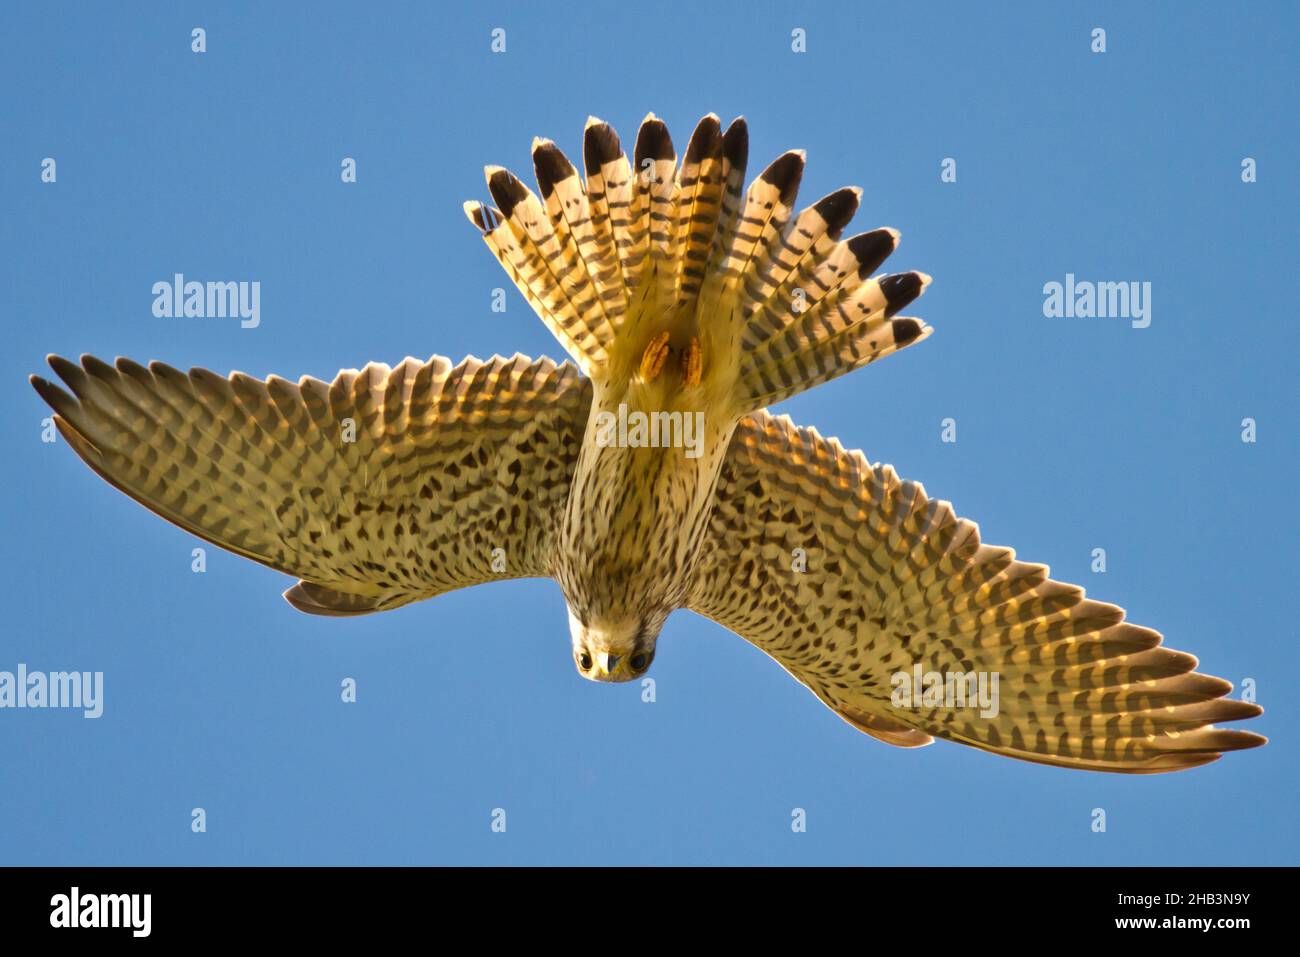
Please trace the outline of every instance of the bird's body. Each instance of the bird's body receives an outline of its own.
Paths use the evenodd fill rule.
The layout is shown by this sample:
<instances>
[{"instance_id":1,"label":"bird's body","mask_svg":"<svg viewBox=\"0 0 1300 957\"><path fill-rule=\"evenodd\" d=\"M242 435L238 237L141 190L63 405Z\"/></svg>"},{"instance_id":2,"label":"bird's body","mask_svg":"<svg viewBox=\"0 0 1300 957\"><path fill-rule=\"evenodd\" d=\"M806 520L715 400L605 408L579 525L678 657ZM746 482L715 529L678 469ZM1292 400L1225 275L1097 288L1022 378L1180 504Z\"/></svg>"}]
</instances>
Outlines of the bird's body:
<instances>
[{"instance_id":1,"label":"bird's body","mask_svg":"<svg viewBox=\"0 0 1300 957\"><path fill-rule=\"evenodd\" d=\"M929 284L924 273L874 274L899 241L889 228L839 238L859 203L860 190L841 189L795 214L803 154L784 153L744 191L747 129L707 116L696 128L679 167L667 129L653 115L643 122L631 162L609 125L590 119L584 137L585 181L552 142L533 143L540 199L502 168L486 171L495 207L467 202L466 214L577 366L519 357L452 364L441 358L344 371L331 383L182 373L158 363L49 360L72 393L33 376L63 435L91 469L147 507L208 541L302 579L285 594L296 609L319 615L369 614L495 578L551 576L567 599L574 664L593 681L631 680L649 669L664 622L675 609L689 608L739 633L769 654L852 726L890 744L912 748L940 737L1025 760L1093 770L1152 772L1194 767L1265 739L1213 723L1260 714L1256 705L1227 699L1228 682L1193 672L1194 657L1162 647L1159 633L1124 622L1123 612L980 540L977 528L911 481L763 408L926 338L931 328L898 313Z\"/></svg>"},{"instance_id":2,"label":"bird's body","mask_svg":"<svg viewBox=\"0 0 1300 957\"><path fill-rule=\"evenodd\" d=\"M646 381L639 364L628 361L616 364L610 375L593 379L593 400L565 511L556 577L571 609L576 657L591 653L594 665L587 673L600 679L627 680L645 670L625 667L610 674L602 665L601 654L612 654L629 665L641 652L652 658L655 640L670 611L684 606L686 594L712 511L717 479L739 417L728 406L727 353L717 352L698 385L688 386L681 364L667 361L652 381ZM693 333L680 316L661 330L655 318L670 314L671 307L657 302L651 285L645 306L628 323L647 330L641 338L629 338L629 358L641 358L636 349L641 339L669 332L667 356L681 355ZM643 423L642 442L632 444L623 422Z\"/></svg>"},{"instance_id":3,"label":"bird's body","mask_svg":"<svg viewBox=\"0 0 1300 957\"><path fill-rule=\"evenodd\" d=\"M636 447L598 445L595 439L601 407L594 403L583 447L576 465L562 529L555 576L580 628L579 643L593 654L612 653L632 659L640 649L653 654L653 641L671 611L684 606L688 585L712 511L714 488L735 422L718 423L705 438L701 456L687 459L680 446ZM631 402L624 405L623 417L652 416L665 410ZM693 416L697 411L686 408L680 414ZM620 416L617 404L608 414Z\"/></svg>"}]
</instances>

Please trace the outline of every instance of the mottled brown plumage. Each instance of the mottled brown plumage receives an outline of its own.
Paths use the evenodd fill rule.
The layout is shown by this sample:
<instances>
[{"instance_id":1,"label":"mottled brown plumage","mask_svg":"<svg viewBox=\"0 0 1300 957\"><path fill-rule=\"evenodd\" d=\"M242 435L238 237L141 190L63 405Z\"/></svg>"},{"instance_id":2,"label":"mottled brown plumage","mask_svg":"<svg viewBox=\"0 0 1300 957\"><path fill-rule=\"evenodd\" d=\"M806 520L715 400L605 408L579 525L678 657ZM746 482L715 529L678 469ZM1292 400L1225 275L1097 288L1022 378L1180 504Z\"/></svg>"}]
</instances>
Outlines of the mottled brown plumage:
<instances>
[{"instance_id":1,"label":"mottled brown plumage","mask_svg":"<svg viewBox=\"0 0 1300 957\"><path fill-rule=\"evenodd\" d=\"M645 674L667 615L685 607L720 622L764 650L850 724L887 743L910 748L940 737L1018 758L1091 770L1154 772L1193 767L1265 739L1213 723L1258 715L1258 706L1228 699L1229 683L1193 672L1195 658L1162 647L1159 633L1125 622L1122 612L979 540L977 528L913 483L761 408L927 338L929 326L899 314L930 282L923 273L873 275L899 241L891 228L840 238L861 201L859 189L841 189L795 214L804 155L787 152L743 190L749 140L743 119L725 129L711 114L694 130L680 167L666 125L647 116L630 162L612 128L592 118L584 133L584 184L577 169L549 139L533 142L540 199L504 168L486 170L495 208L468 202L465 211L508 273L578 366L524 359L406 362L340 373L333 383L182 373L158 363L49 360L68 390L33 376L64 437L93 470L148 508L206 540L300 578L285 596L299 610L325 615L367 614L499 577L546 576L558 581L569 607L574 662L585 677L616 682ZM900 676L921 673L996 676L1002 690L993 709L928 697L899 701ZM628 421L658 422L676 444L639 442Z\"/></svg>"}]
</instances>

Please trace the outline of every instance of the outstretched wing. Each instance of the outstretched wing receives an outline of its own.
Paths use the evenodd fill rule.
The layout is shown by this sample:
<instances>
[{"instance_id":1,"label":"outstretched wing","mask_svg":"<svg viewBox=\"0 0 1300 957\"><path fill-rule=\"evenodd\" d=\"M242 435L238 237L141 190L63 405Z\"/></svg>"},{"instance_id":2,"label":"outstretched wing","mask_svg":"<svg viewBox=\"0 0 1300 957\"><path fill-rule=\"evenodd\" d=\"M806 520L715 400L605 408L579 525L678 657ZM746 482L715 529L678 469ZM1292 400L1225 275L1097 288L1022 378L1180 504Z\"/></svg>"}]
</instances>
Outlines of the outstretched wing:
<instances>
[{"instance_id":1,"label":"outstretched wing","mask_svg":"<svg viewBox=\"0 0 1300 957\"><path fill-rule=\"evenodd\" d=\"M888 465L870 466L862 455L781 418L760 413L741 419L721 473L715 508L687 605L741 635L772 656L853 726L892 744L908 747L928 744L934 735L1011 757L1074 768L1127 772L1158 772L1189 768L1215 760L1225 751L1256 746L1267 740L1249 732L1214 728L1212 722L1257 716L1258 706L1224 698L1232 686L1222 679L1194 673L1195 657L1162 647L1159 633L1125 622L1121 608L1085 599L1082 588L1049 580L1047 567L1016 561L1010 549L981 545L976 524L956 517L948 503L929 499L919 484L900 480ZM997 712L988 716L953 681L953 697L930 697L895 675L915 676L986 675L986 691L997 674Z\"/></svg>"},{"instance_id":2,"label":"outstretched wing","mask_svg":"<svg viewBox=\"0 0 1300 957\"><path fill-rule=\"evenodd\" d=\"M226 378L200 368L185 374L156 361L147 367L119 358L114 366L85 355L80 366L54 355L48 360L72 394L36 376L31 383L57 413L56 424L76 453L105 480L169 521L220 547L303 579L284 594L297 609L318 614L357 614L382 610L487 580L549 575L551 538L563 509L590 402L590 384L573 366L520 357L465 360L454 367L442 357L342 371L330 384L305 376L296 385L274 376L262 382L237 372Z\"/></svg>"}]
</instances>

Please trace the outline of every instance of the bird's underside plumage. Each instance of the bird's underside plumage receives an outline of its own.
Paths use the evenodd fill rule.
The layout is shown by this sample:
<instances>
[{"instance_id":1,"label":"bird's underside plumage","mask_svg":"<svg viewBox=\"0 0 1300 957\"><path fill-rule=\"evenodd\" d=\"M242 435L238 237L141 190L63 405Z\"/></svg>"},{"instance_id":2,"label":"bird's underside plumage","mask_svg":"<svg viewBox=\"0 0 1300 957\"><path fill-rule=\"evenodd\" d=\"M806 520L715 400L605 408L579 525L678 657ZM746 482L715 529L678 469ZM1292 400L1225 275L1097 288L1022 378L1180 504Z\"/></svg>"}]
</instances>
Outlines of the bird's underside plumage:
<instances>
[{"instance_id":1,"label":"bird's underside plumage","mask_svg":"<svg viewBox=\"0 0 1300 957\"><path fill-rule=\"evenodd\" d=\"M1191 768L1266 739L1213 724L1260 714L1258 706L1226 698L1230 683L1194 672L1196 658L1161 646L1161 636L1001 548L981 544L976 526L912 482L762 408L923 339L930 327L898 314L930 281L919 272L874 277L899 235L883 228L841 239L861 192L841 189L795 214L803 154L785 153L743 191L748 141L743 120L723 131L715 116L700 121L679 167L666 127L652 116L642 126L631 162L609 126L591 119L584 137L585 182L552 142L533 144L540 198L503 169L488 167L488 185L496 206L466 203L466 214L577 365L524 358L374 364L340 373L332 383L178 371L165 365L49 358L65 388L32 376L72 449L101 477L169 521L212 543L301 579L284 594L297 609L320 615L353 615L389 609L469 585L505 578L552 576L569 602L578 668L591 677L625 680L646 670L664 617L682 606L717 621L769 654L850 724L888 743L911 748L940 737L1021 759L1091 770L1155 772ZM699 454L601 443L599 417L620 408L703 417ZM894 703L893 678L917 670L999 676L998 710Z\"/></svg>"}]
</instances>

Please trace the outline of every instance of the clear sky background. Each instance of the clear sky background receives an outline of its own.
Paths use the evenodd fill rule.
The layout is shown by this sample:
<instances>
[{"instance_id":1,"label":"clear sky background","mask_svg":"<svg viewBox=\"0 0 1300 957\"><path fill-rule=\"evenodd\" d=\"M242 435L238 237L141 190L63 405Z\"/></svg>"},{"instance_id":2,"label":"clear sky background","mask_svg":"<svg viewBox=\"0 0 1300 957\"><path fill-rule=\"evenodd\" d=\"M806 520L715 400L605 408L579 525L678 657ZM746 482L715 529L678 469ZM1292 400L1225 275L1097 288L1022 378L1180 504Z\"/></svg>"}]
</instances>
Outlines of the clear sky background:
<instances>
[{"instance_id":1,"label":"clear sky background","mask_svg":"<svg viewBox=\"0 0 1300 957\"><path fill-rule=\"evenodd\" d=\"M5 4L0 16L0 389L3 454L0 669L105 671L105 714L0 710L0 864L380 863L1297 864L1297 354L1297 16L1295 4L800 4L694 3L573 7L531 3L167 5ZM808 149L803 203L849 183L866 190L855 229L892 224L905 238L889 267L924 269L936 280L914 311L937 328L929 342L783 404L782 410L895 467L981 524L984 536L1113 602L1233 683L1255 679L1270 745L1185 774L1119 777L1028 765L950 744L900 751L853 731L753 646L687 611L669 619L653 669L658 701L642 703L639 685L596 686L575 673L560 590L548 581L499 583L355 621L302 616L279 597L291 579L211 548L206 575L190 572L191 539L91 475L64 444L40 442L45 407L25 381L51 350L295 377L417 355L562 354L461 214L462 200L486 197L481 166L499 162L531 180L530 138L550 135L575 158L589 112L614 123L629 144L647 110L666 118L680 149L704 112L749 118L752 175L786 147ZM262 323L153 317L151 286L178 271L193 279L260 281ZM1152 282L1152 322L1044 318L1042 286L1069 273L1086 280ZM509 286L506 314L490 311L492 289ZM340 161L354 156L360 181L340 183ZM341 679L358 681L358 703L340 703ZM207 28L207 53L190 52L192 27ZM190 833L193 807L207 809L208 833ZM42 158L57 159L57 184L40 182ZM958 442L939 441L944 417L958 420ZM1242 158L1258 161L1258 183L1241 182ZM939 181L944 157L957 159L958 182ZM506 29L507 53L489 51L492 28ZM808 833L791 833L794 807L807 809ZM1108 832L1091 832L1091 809L1107 810ZM1089 571L1095 547L1108 551L1107 573ZM1089 51L1096 26L1107 29L1107 53ZM1244 417L1258 421L1258 442L1241 442ZM495 807L508 812L506 834L488 828ZM807 53L791 52L793 28L807 30Z\"/></svg>"}]
</instances>

